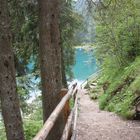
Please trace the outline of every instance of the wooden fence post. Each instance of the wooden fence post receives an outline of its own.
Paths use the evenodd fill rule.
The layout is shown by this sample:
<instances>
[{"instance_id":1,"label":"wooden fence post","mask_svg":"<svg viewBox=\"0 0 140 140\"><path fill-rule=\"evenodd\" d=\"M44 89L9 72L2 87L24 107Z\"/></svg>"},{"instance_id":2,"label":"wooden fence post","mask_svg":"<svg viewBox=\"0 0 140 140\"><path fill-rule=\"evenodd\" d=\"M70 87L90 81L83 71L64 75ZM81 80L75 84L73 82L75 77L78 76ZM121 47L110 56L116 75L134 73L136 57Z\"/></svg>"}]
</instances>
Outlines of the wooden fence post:
<instances>
[{"instance_id":1,"label":"wooden fence post","mask_svg":"<svg viewBox=\"0 0 140 140\"><path fill-rule=\"evenodd\" d=\"M66 103L62 112L64 118L65 124L67 121L68 117L70 113L70 110L69 99ZM60 95L62 99L67 93L68 91L68 89L63 88L62 90L61 88L61 92Z\"/></svg>"}]
</instances>

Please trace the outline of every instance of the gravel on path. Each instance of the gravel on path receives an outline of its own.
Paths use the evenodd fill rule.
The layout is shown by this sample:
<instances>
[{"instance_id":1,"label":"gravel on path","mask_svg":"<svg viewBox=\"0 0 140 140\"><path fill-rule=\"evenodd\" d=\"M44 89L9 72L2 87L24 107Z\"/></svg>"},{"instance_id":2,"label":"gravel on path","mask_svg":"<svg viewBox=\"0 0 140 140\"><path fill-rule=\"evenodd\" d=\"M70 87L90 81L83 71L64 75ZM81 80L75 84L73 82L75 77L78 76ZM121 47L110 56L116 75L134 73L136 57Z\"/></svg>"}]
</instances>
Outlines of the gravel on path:
<instances>
[{"instance_id":1,"label":"gravel on path","mask_svg":"<svg viewBox=\"0 0 140 140\"><path fill-rule=\"evenodd\" d=\"M97 102L93 101L89 98L88 94L86 94L85 90L82 90L80 95L79 106L79 112L77 126L77 140L140 140L140 121L136 121L124 120L118 116L116 114L105 111L103 111L99 110L99 107Z\"/></svg>"}]
</instances>

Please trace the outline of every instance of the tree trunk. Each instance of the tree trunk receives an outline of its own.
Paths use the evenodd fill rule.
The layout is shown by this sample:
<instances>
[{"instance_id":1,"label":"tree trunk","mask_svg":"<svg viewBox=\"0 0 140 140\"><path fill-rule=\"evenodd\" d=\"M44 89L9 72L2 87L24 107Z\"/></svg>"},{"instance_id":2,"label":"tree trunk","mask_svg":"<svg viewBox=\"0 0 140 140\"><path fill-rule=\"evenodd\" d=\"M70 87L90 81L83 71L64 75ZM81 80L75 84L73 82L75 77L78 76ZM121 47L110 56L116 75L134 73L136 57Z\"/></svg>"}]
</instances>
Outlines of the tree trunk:
<instances>
[{"instance_id":1,"label":"tree trunk","mask_svg":"<svg viewBox=\"0 0 140 140\"><path fill-rule=\"evenodd\" d=\"M61 100L61 96L60 92L62 87L62 83L61 64L61 51L60 42L59 23L59 0L38 0L39 2L40 31L39 30L40 37L39 41L40 45L40 58L41 72L42 90L43 110L43 116L44 122L45 122L56 106L60 101ZM64 119L62 113L61 114L59 118L49 136L46 140L59 140L63 131L64 125Z\"/></svg>"},{"instance_id":2,"label":"tree trunk","mask_svg":"<svg viewBox=\"0 0 140 140\"><path fill-rule=\"evenodd\" d=\"M24 135L23 131L22 122L20 111L19 102L18 96L16 92L16 81L15 74L14 59L12 50L11 45L11 40L10 25L9 20L8 5L7 0L0 0L0 96L2 111L2 115L4 120L5 128L6 128L7 140L24 140Z\"/></svg>"}]
</instances>

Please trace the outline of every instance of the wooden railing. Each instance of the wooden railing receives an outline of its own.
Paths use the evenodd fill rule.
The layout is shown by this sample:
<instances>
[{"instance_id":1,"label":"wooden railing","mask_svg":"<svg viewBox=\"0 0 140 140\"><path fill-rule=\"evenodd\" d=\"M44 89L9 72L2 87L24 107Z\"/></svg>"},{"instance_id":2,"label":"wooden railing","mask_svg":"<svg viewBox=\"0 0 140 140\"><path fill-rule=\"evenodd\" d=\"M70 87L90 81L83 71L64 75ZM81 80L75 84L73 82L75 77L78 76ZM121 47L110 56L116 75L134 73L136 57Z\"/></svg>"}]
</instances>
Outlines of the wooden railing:
<instances>
[{"instance_id":1,"label":"wooden railing","mask_svg":"<svg viewBox=\"0 0 140 140\"><path fill-rule=\"evenodd\" d=\"M79 88L77 83L76 83L71 86L71 87L68 91L66 95L65 95L57 106L51 114L50 116L44 124L42 128L38 133L33 139L34 140L45 140L49 134L55 123L59 115L65 106L68 100L72 97L74 102L74 106L70 113L70 115L68 117L67 122L64 129L61 139L62 140L67 140L69 138L70 132L74 132L72 134L72 140L75 140L76 134L75 132L76 128L77 116L78 112L77 114L78 107L77 107L78 102L78 98L77 93L79 92Z\"/></svg>"},{"instance_id":2,"label":"wooden railing","mask_svg":"<svg viewBox=\"0 0 140 140\"><path fill-rule=\"evenodd\" d=\"M60 102L51 114L50 116L44 124L42 128L33 139L34 140L43 140L47 139L48 136L56 121L59 116L59 115L64 108L67 103L71 97L72 99L73 97L74 106L71 111L64 128L62 136L60 140L68 140L71 132L72 132L71 140L76 140L76 127L78 112L78 93L80 92L80 88L84 88L87 83L92 79L96 77L101 71L101 70L88 77L88 79L79 86L77 83L72 84L69 89L65 96L64 96Z\"/></svg>"}]
</instances>

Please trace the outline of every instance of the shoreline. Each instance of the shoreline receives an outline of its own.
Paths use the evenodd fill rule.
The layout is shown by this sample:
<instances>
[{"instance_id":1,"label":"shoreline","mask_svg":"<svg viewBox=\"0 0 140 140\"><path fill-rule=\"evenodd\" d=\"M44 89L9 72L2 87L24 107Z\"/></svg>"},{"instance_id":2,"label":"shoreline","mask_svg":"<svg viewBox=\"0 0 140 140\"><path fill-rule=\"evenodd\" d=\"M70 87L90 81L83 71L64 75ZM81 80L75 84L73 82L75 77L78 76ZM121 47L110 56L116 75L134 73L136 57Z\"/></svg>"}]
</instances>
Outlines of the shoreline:
<instances>
[{"instance_id":1,"label":"shoreline","mask_svg":"<svg viewBox=\"0 0 140 140\"><path fill-rule=\"evenodd\" d=\"M74 46L75 49L84 49L85 51L89 51L94 50L95 47L92 45L82 45L80 46Z\"/></svg>"}]
</instances>

